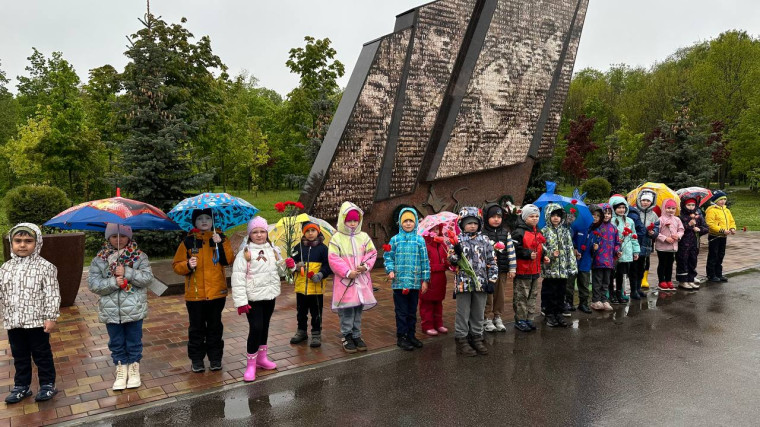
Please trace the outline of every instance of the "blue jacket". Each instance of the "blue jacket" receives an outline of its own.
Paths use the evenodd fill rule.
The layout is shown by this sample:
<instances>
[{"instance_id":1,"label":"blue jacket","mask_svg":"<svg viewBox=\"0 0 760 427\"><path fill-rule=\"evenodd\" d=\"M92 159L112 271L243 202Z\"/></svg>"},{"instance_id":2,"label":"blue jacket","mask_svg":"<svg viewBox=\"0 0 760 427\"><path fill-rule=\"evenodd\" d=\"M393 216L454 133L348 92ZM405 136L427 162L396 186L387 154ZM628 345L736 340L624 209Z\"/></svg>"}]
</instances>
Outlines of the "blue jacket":
<instances>
[{"instance_id":1,"label":"blue jacket","mask_svg":"<svg viewBox=\"0 0 760 427\"><path fill-rule=\"evenodd\" d=\"M591 237L591 233L587 229L583 229L577 225L578 220L571 225L571 231L574 248L582 255L580 259L577 260L578 271L583 272L587 272L591 271L592 262L593 258L592 253L592 247L593 245Z\"/></svg>"},{"instance_id":2,"label":"blue jacket","mask_svg":"<svg viewBox=\"0 0 760 427\"><path fill-rule=\"evenodd\" d=\"M417 290L421 288L422 281L430 281L430 265L425 241L423 237L417 234L417 227L418 219L415 209L405 208L399 212L399 234L393 236L389 242L391 249L383 254L386 273L395 272L395 277L392 283L392 289L408 289ZM407 211L412 213L415 218L415 227L411 232L407 232L401 227L400 218Z\"/></svg>"},{"instance_id":3,"label":"blue jacket","mask_svg":"<svg viewBox=\"0 0 760 427\"><path fill-rule=\"evenodd\" d=\"M644 257L649 256L653 250L654 242L656 239L659 232L660 225L656 215L651 208L643 212L638 208L630 205L628 214L628 218L632 219L634 223L640 249L639 256ZM654 234L651 237L648 233L648 228L650 224L654 224L652 230Z\"/></svg>"}]
</instances>

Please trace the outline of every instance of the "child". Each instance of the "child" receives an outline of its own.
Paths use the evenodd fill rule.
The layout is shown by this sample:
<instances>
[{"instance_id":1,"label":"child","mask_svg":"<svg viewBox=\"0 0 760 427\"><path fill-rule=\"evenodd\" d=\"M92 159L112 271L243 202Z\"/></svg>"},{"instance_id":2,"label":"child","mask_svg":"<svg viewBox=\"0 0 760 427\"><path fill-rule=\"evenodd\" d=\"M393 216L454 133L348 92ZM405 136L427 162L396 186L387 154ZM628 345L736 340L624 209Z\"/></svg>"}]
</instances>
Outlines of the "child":
<instances>
[{"instance_id":1,"label":"child","mask_svg":"<svg viewBox=\"0 0 760 427\"><path fill-rule=\"evenodd\" d=\"M610 298L613 303L625 304L629 299L625 296L624 281L624 276L627 275L632 287L631 298L638 300L642 297L638 291L638 287L634 282L630 273L631 263L639 259L639 246L638 237L635 232L635 225L633 220L627 217L629 206L625 199L621 196L611 196L609 203L612 206L614 215L612 220L612 224L618 231L618 235L620 242L620 249L618 253L618 260L615 271L615 279L610 294Z\"/></svg>"},{"instance_id":2,"label":"child","mask_svg":"<svg viewBox=\"0 0 760 427\"><path fill-rule=\"evenodd\" d=\"M707 209L705 216L706 223L709 229L708 246L708 254L706 268L706 273L709 281L714 282L727 282L728 280L723 274L722 264L726 249L727 236L736 234L736 225L731 212L726 206L727 200L727 196L725 192L719 190L714 193L714 204Z\"/></svg>"},{"instance_id":3,"label":"child","mask_svg":"<svg viewBox=\"0 0 760 427\"><path fill-rule=\"evenodd\" d=\"M123 390L127 388L138 388L141 384L139 366L142 356L142 332L143 320L147 315L147 288L153 280L153 276L148 257L132 239L132 230L130 226L108 223L105 232L105 243L90 264L88 279L89 290L100 296L98 306L99 321L105 323L109 337L108 345L116 371L112 390Z\"/></svg>"},{"instance_id":4,"label":"child","mask_svg":"<svg viewBox=\"0 0 760 427\"><path fill-rule=\"evenodd\" d=\"M362 310L374 307L377 303L373 293L372 281L370 273L377 258L377 252L369 235L361 231L363 212L353 203L346 201L341 205L337 227L337 232L331 239L329 245L329 261L330 267L334 274L332 309L338 312L342 337L342 347L348 353L353 353L357 351L366 351L367 347L361 336L361 322Z\"/></svg>"},{"instance_id":5,"label":"child","mask_svg":"<svg viewBox=\"0 0 760 427\"><path fill-rule=\"evenodd\" d=\"M448 249L442 236L442 227L439 226L434 229L429 231L429 235L424 236L428 257L430 264L430 280L427 292L420 296L420 308L421 328L427 334L433 336L438 335L438 333L447 333L448 329L443 324L442 308L442 303L445 297L447 282L446 272L449 267L448 258Z\"/></svg>"},{"instance_id":6,"label":"child","mask_svg":"<svg viewBox=\"0 0 760 427\"><path fill-rule=\"evenodd\" d=\"M173 261L173 270L177 274L185 277L185 299L189 318L188 337L188 356L191 361L192 372L200 373L205 371L204 358L208 356L211 371L221 370L224 344L221 314L225 304L228 292L225 268L233 259L233 252L229 240L223 235L212 229L213 221L212 217L213 213L210 209L192 211L192 221L196 228L191 230L177 249Z\"/></svg>"},{"instance_id":7,"label":"child","mask_svg":"<svg viewBox=\"0 0 760 427\"><path fill-rule=\"evenodd\" d=\"M565 216L565 211L559 204L549 203L545 208L546 226L541 230L546 240L547 257L549 262L545 262L542 266L542 274L543 278L542 287L547 289L549 297L546 304L545 321L546 325L550 327L560 326L565 327L569 326L562 316L566 286L568 278L573 275L577 274L577 267L572 238L569 228L564 226Z\"/></svg>"},{"instance_id":8,"label":"child","mask_svg":"<svg viewBox=\"0 0 760 427\"><path fill-rule=\"evenodd\" d=\"M276 297L280 294L280 277L284 275L287 268L295 269L295 262L291 257L284 261L276 248L268 240L268 224L264 218L258 216L248 221L246 247L238 253L234 261L231 284L234 305L239 315L245 313L249 324L249 332L247 342L247 365L244 374L244 381L255 381L257 367L269 370L276 369L277 365L267 358L267 345L270 320L274 310Z\"/></svg>"},{"instance_id":9,"label":"child","mask_svg":"<svg viewBox=\"0 0 760 427\"><path fill-rule=\"evenodd\" d=\"M578 269L578 273L572 276L568 279L565 298L566 298L566 308L569 304L570 311L574 311L573 302L575 286L577 281L579 303L577 309L585 313L591 313L591 309L589 308L591 275L592 257L592 248L591 237L588 229L581 228L578 222L574 221L576 217L577 208L573 205L567 205L566 208L574 249L574 253ZM602 219L600 216L600 225Z\"/></svg>"},{"instance_id":10,"label":"child","mask_svg":"<svg viewBox=\"0 0 760 427\"><path fill-rule=\"evenodd\" d=\"M419 295L426 293L430 279L430 266L424 239L417 232L418 217L415 210L410 208L404 208L400 210L398 222L400 227L399 233L390 239L388 250L384 251L385 270L392 282L393 298L396 316L397 336L397 346L404 350L409 351L424 346L415 336L416 313Z\"/></svg>"},{"instance_id":11,"label":"child","mask_svg":"<svg viewBox=\"0 0 760 427\"><path fill-rule=\"evenodd\" d=\"M497 283L493 294L488 294L485 309L485 331L489 332L498 331L506 331L506 327L500 317L504 309L504 296L508 280L514 278L516 270L516 258L513 243L510 234L502 225L505 213L503 208L497 204L493 203L486 206L484 210L486 221L483 232L494 246L499 274Z\"/></svg>"},{"instance_id":12,"label":"child","mask_svg":"<svg viewBox=\"0 0 760 427\"><path fill-rule=\"evenodd\" d=\"M459 226L462 231L458 241L452 242L453 246L449 253L449 261L452 265L457 264L462 257L466 258L476 278L459 268L455 277L455 287L454 294L456 302L455 340L457 344L457 353L468 356L487 355L488 351L483 341L484 311L488 293L493 293L498 277L498 271L493 247L487 237L481 233L483 224L479 209L475 207L463 207L459 213Z\"/></svg>"},{"instance_id":13,"label":"child","mask_svg":"<svg viewBox=\"0 0 760 427\"><path fill-rule=\"evenodd\" d=\"M543 255L543 244L546 240L537 228L540 212L538 207L532 204L527 204L522 209L521 215L517 220L515 229L512 235L515 246L517 262L516 274L513 285L513 307L515 315L515 328L526 333L536 329L533 323L536 312L536 301L538 294L538 280L540 276L541 262L545 259Z\"/></svg>"},{"instance_id":14,"label":"child","mask_svg":"<svg viewBox=\"0 0 760 427\"><path fill-rule=\"evenodd\" d=\"M32 356L37 366L40 388L35 401L48 401L58 392L55 386L56 375L50 343L50 334L54 328L59 314L60 298L56 267L39 255L43 243L41 231L36 225L29 223L19 223L10 230L11 259L0 266L0 305L2 309L4 326L6 330L15 366L14 386L9 395L5 398L5 402L10 404L19 402L32 394L30 387L32 379Z\"/></svg>"},{"instance_id":15,"label":"child","mask_svg":"<svg viewBox=\"0 0 760 427\"><path fill-rule=\"evenodd\" d=\"M327 277L332 273L329 266L328 255L328 249L324 243L324 237L319 226L311 222L305 222L302 227L303 236L300 243L293 248L293 258L296 263L295 286L297 309L297 316L298 328L296 333L290 340L290 344L297 344L309 339L306 331L307 325L307 314L311 313L312 338L310 344L311 348L321 347L321 325L324 287Z\"/></svg>"},{"instance_id":16,"label":"child","mask_svg":"<svg viewBox=\"0 0 760 427\"><path fill-rule=\"evenodd\" d=\"M608 203L591 206L591 211L594 221L589 230L591 237L592 253L593 257L592 264L592 271L593 301L590 308L597 310L614 310L608 299L608 291L610 286L615 265L615 258L620 250L620 245L618 231L611 223L612 215L612 209Z\"/></svg>"},{"instance_id":17,"label":"child","mask_svg":"<svg viewBox=\"0 0 760 427\"><path fill-rule=\"evenodd\" d=\"M654 243L657 238L660 225L657 212L655 212L657 196L652 190L644 189L638 195L636 201L636 205L629 208L628 217L634 221L636 236L637 234L640 249L639 258L631 263L631 281L635 286L637 292L640 297L646 297L646 294L639 288L644 287L649 288L648 279L648 272L650 265L650 255L654 250Z\"/></svg>"},{"instance_id":18,"label":"child","mask_svg":"<svg viewBox=\"0 0 760 427\"><path fill-rule=\"evenodd\" d=\"M708 230L704 217L701 212L697 207L698 199L689 198L682 201L680 218L684 227L684 233L678 245L678 251L676 255L676 276L679 283L679 287L686 289L699 289L699 285L695 281L697 270L697 259L699 252L699 240L700 236L707 234Z\"/></svg>"},{"instance_id":19,"label":"child","mask_svg":"<svg viewBox=\"0 0 760 427\"><path fill-rule=\"evenodd\" d=\"M683 225L679 217L675 216L676 208L676 201L672 199L666 199L663 203L663 211L660 221L660 229L655 246L658 257L658 264L657 271L660 290L673 291L675 288L672 283L673 262L678 248L678 242L682 238L684 231Z\"/></svg>"}]
</instances>

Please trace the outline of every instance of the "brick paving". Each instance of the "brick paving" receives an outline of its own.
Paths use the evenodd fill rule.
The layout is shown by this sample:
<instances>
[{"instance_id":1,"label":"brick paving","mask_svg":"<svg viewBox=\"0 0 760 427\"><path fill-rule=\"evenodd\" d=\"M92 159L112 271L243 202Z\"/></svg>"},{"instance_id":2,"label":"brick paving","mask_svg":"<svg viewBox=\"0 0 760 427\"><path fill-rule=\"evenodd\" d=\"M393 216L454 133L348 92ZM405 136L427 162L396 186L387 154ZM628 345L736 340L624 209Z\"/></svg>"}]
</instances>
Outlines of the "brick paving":
<instances>
[{"instance_id":1,"label":"brick paving","mask_svg":"<svg viewBox=\"0 0 760 427\"><path fill-rule=\"evenodd\" d=\"M0 402L0 426L45 425L76 419L168 398L182 394L210 389L242 381L248 324L244 316L238 316L229 297L223 314L225 347L224 370L215 372L191 373L186 352L187 318L183 297L179 295L161 297L149 296L149 315L144 324L144 351L141 365L142 387L116 392L110 390L114 379L114 370L107 347L108 337L105 326L97 321L97 297L86 289L86 272L75 306L62 309L58 325L51 339L57 373L59 394L49 402L37 403L30 397L15 406ZM334 359L356 357L344 353L339 343L338 316L326 308L323 319L323 346L314 350L303 344L290 346L289 341L296 328L295 297L291 287L283 286L272 321L269 338L270 356L279 365L276 371L258 371L260 377ZM363 336L371 352L395 346L395 321L390 289L381 270L372 273L376 284L380 289L376 294L379 304L363 316ZM729 241L724 268L727 273L760 264L760 233L741 233ZM0 330L0 392L3 396L12 388L14 371L9 343L5 330ZM454 301L449 297L444 304L445 325L452 329L455 310ZM512 319L511 292L507 292L505 320ZM707 246L703 246L699 261L700 271L704 270ZM432 338L418 332L420 339L449 339L453 334ZM651 273L656 269L656 256L652 256ZM38 390L36 372L33 379L33 391ZM324 301L331 301L328 293Z\"/></svg>"}]
</instances>

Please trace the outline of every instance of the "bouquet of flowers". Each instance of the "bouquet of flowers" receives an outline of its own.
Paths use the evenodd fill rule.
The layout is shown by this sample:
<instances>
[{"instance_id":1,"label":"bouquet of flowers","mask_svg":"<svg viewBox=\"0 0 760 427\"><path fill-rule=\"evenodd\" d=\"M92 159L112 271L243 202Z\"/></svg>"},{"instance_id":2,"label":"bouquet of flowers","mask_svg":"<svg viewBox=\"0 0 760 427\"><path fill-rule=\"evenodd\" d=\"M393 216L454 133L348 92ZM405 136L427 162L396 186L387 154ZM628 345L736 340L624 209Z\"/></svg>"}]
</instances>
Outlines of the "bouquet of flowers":
<instances>
[{"instance_id":1,"label":"bouquet of flowers","mask_svg":"<svg viewBox=\"0 0 760 427\"><path fill-rule=\"evenodd\" d=\"M286 249L286 254L287 258L292 258L294 254L293 249L298 232L297 227L296 218L304 207L304 205L300 202L286 201L276 203L274 206L277 211L283 214L283 221L284 227L283 238ZM292 284L294 283L294 277L293 273L290 269L286 269L286 277L287 283Z\"/></svg>"},{"instance_id":2,"label":"bouquet of flowers","mask_svg":"<svg viewBox=\"0 0 760 427\"><path fill-rule=\"evenodd\" d=\"M473 284L478 284L479 282L478 278L472 267L466 257L462 253L462 255L458 257L458 261L455 267L455 271L462 270L473 282ZM457 236L453 231L449 230L448 235L448 244L452 246L459 244L459 241Z\"/></svg>"}]
</instances>

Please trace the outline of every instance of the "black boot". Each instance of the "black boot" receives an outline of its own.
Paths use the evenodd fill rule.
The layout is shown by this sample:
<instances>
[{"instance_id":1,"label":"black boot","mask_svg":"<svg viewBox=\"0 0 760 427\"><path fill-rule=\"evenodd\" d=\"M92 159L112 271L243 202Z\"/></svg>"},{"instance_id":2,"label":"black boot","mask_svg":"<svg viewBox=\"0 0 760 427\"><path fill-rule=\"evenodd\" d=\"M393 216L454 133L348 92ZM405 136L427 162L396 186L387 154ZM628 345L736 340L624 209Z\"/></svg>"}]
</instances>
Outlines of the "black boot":
<instances>
[{"instance_id":1,"label":"black boot","mask_svg":"<svg viewBox=\"0 0 760 427\"><path fill-rule=\"evenodd\" d=\"M294 336L290 339L290 344L298 344L307 340L308 338L307 331L298 329Z\"/></svg>"},{"instance_id":2,"label":"black boot","mask_svg":"<svg viewBox=\"0 0 760 427\"><path fill-rule=\"evenodd\" d=\"M472 335L470 343L473 349L480 355L488 355L488 350L484 343L483 335Z\"/></svg>"}]
</instances>

